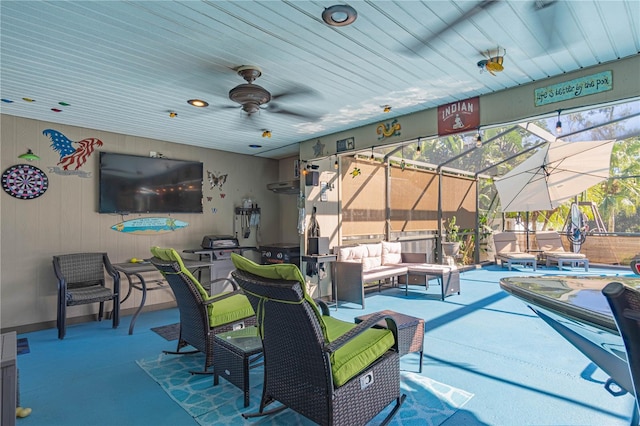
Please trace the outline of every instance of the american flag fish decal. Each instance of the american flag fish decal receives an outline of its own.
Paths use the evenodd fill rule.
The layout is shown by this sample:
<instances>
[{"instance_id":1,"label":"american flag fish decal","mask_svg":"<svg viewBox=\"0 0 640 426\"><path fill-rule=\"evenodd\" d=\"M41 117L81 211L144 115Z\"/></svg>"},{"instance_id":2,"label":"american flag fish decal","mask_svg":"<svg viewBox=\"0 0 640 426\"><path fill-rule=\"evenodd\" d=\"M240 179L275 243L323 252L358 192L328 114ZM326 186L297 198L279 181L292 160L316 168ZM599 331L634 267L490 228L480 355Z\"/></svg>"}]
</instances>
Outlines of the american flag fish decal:
<instances>
[{"instance_id":1,"label":"american flag fish decal","mask_svg":"<svg viewBox=\"0 0 640 426\"><path fill-rule=\"evenodd\" d=\"M47 129L42 132L52 141L51 148L60 154L60 160L57 164L62 166L63 170L69 170L70 166L74 170L78 170L87 160L94 151L95 146L99 147L103 145L102 141L96 138L87 138L77 142L68 139L64 134L52 129ZM77 144L77 148L73 146Z\"/></svg>"}]
</instances>

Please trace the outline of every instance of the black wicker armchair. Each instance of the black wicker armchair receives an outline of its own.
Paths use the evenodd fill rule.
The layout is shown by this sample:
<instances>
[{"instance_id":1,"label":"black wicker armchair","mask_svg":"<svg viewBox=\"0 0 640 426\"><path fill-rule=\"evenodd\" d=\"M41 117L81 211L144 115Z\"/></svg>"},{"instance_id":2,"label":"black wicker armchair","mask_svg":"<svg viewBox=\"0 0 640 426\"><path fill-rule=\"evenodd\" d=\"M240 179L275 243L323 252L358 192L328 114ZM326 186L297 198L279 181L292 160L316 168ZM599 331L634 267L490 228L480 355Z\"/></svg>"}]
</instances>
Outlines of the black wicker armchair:
<instances>
[{"instance_id":1,"label":"black wicker armchair","mask_svg":"<svg viewBox=\"0 0 640 426\"><path fill-rule=\"evenodd\" d=\"M400 394L399 355L397 351L397 329L394 322L383 314L374 316L357 325L331 318L326 304L313 301L306 293L302 276L296 265L258 265L238 255L232 255L237 270L231 273L251 302L258 318L258 328L263 342L264 356L264 378L263 393L258 413L243 416L252 417L272 414L288 408L321 425L364 425L393 402L397 402L382 424L388 423L404 402L405 396ZM381 318L386 318L389 330L372 328ZM282 405L268 411L264 409L276 400Z\"/></svg>"},{"instance_id":2,"label":"black wicker armchair","mask_svg":"<svg viewBox=\"0 0 640 426\"><path fill-rule=\"evenodd\" d=\"M224 278L215 281L228 280L234 290L210 296L206 290L184 265L180 256L174 249L154 247L150 249L154 257L149 260L163 275L170 286L175 296L180 314L180 334L176 351L163 351L169 354L189 354L199 352L206 354L204 371L192 371L191 374L214 374L209 368L213 366L213 338L215 334L255 325L256 321L255 315L250 303L238 288L237 284L231 280ZM187 346L191 346L197 350L180 351Z\"/></svg>"},{"instance_id":3,"label":"black wicker armchair","mask_svg":"<svg viewBox=\"0 0 640 426\"><path fill-rule=\"evenodd\" d=\"M66 307L85 304L99 303L98 321L102 320L104 313L104 302L113 300L112 322L113 328L117 328L119 324L119 300L120 278L119 274L112 266L106 253L77 253L72 254L53 256L53 268L58 281L57 314L58 339L64 339L66 332ZM114 286L113 290L105 286L105 271L113 280Z\"/></svg>"},{"instance_id":4,"label":"black wicker armchair","mask_svg":"<svg viewBox=\"0 0 640 426\"><path fill-rule=\"evenodd\" d=\"M640 424L640 291L617 282L613 282L606 285L602 292L607 299L613 314L617 327L624 342L627 355L627 360L633 385L633 391L636 398L636 407L632 422L633 426Z\"/></svg>"}]
</instances>

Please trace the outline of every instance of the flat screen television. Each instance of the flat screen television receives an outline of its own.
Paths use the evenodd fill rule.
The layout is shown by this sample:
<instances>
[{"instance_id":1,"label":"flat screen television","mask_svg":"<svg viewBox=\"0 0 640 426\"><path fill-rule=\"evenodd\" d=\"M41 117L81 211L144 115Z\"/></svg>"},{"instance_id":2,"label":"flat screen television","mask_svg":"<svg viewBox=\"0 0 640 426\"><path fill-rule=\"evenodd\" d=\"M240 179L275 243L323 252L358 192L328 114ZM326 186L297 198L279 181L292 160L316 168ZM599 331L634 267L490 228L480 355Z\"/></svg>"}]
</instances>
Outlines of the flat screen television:
<instances>
[{"instance_id":1,"label":"flat screen television","mask_svg":"<svg viewBox=\"0 0 640 426\"><path fill-rule=\"evenodd\" d=\"M203 213L202 200L203 164L200 162L147 157L116 153L100 152L99 169L99 213Z\"/></svg>"}]
</instances>

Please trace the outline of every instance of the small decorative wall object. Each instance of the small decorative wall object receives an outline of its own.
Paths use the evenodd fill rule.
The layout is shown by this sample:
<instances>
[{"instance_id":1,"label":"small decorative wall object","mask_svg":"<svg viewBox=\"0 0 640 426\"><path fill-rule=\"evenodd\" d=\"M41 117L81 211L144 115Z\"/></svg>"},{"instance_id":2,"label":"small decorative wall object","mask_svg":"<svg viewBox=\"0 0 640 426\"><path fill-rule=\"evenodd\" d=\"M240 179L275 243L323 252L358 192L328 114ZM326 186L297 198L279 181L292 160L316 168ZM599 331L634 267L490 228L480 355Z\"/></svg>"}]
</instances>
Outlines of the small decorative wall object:
<instances>
[{"instance_id":1,"label":"small decorative wall object","mask_svg":"<svg viewBox=\"0 0 640 426\"><path fill-rule=\"evenodd\" d=\"M158 217L153 217L151 218L140 218L121 222L112 226L111 229L119 232L137 235L157 235L175 231L187 227L188 223L186 222L167 217L166 218Z\"/></svg>"},{"instance_id":2,"label":"small decorative wall object","mask_svg":"<svg viewBox=\"0 0 640 426\"><path fill-rule=\"evenodd\" d=\"M56 164L63 167L61 171L58 167L49 170L58 174L70 174L64 172L72 168L76 171L85 164L87 160L92 154L96 146L101 147L104 143L96 138L87 138L77 142L71 140L62 133L52 129L44 129L43 134L48 137L52 142L51 146L54 151L58 152L60 156L60 161ZM90 173L77 174L81 177L89 177ZM74 148L75 143L78 147Z\"/></svg>"},{"instance_id":3,"label":"small decorative wall object","mask_svg":"<svg viewBox=\"0 0 640 426\"><path fill-rule=\"evenodd\" d=\"M14 197L20 199L28 200L40 197L48 188L48 177L42 170L34 166L26 164L20 164L7 168L2 175L2 185L5 192Z\"/></svg>"},{"instance_id":4,"label":"small decorative wall object","mask_svg":"<svg viewBox=\"0 0 640 426\"><path fill-rule=\"evenodd\" d=\"M213 189L217 187L220 191L222 191L222 187L226 181L228 174L215 174L207 170L208 180L209 180L211 189Z\"/></svg>"},{"instance_id":5,"label":"small decorative wall object","mask_svg":"<svg viewBox=\"0 0 640 426\"><path fill-rule=\"evenodd\" d=\"M379 124L376 129L376 133L379 135L378 140L381 140L393 136L399 136L400 134L401 126L397 119L394 119L390 124L384 123Z\"/></svg>"},{"instance_id":6,"label":"small decorative wall object","mask_svg":"<svg viewBox=\"0 0 640 426\"><path fill-rule=\"evenodd\" d=\"M355 177L360 175L361 174L361 170L359 168L355 167L354 167L353 171L350 173L352 176L352 178L356 178Z\"/></svg>"},{"instance_id":7,"label":"small decorative wall object","mask_svg":"<svg viewBox=\"0 0 640 426\"><path fill-rule=\"evenodd\" d=\"M207 201L210 202L212 201L212 197L211 196L207 196Z\"/></svg>"},{"instance_id":8,"label":"small decorative wall object","mask_svg":"<svg viewBox=\"0 0 640 426\"><path fill-rule=\"evenodd\" d=\"M40 157L35 154L31 149L28 149L26 153L19 155L18 158L23 159L29 161L40 160Z\"/></svg>"},{"instance_id":9,"label":"small decorative wall object","mask_svg":"<svg viewBox=\"0 0 640 426\"><path fill-rule=\"evenodd\" d=\"M336 152L341 152L355 149L355 138L353 137L349 137L351 138L347 138L340 140L336 141Z\"/></svg>"},{"instance_id":10,"label":"small decorative wall object","mask_svg":"<svg viewBox=\"0 0 640 426\"><path fill-rule=\"evenodd\" d=\"M315 157L319 157L322 156L324 151L325 145L321 143L322 142L318 139L315 145L313 146L314 154Z\"/></svg>"}]
</instances>

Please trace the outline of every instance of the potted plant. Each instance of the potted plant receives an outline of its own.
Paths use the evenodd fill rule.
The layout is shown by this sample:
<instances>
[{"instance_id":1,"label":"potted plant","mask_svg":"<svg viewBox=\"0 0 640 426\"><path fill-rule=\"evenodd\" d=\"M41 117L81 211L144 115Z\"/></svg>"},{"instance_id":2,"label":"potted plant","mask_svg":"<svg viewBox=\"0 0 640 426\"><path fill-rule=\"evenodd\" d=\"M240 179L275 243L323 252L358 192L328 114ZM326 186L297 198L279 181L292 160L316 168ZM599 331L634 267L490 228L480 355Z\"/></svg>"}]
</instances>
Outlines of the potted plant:
<instances>
[{"instance_id":1,"label":"potted plant","mask_svg":"<svg viewBox=\"0 0 640 426\"><path fill-rule=\"evenodd\" d=\"M445 256L450 256L455 258L459 254L461 241L459 233L460 227L456 223L456 216L454 215L446 222L445 228L446 236L445 234L446 241L442 242L443 250Z\"/></svg>"}]
</instances>

